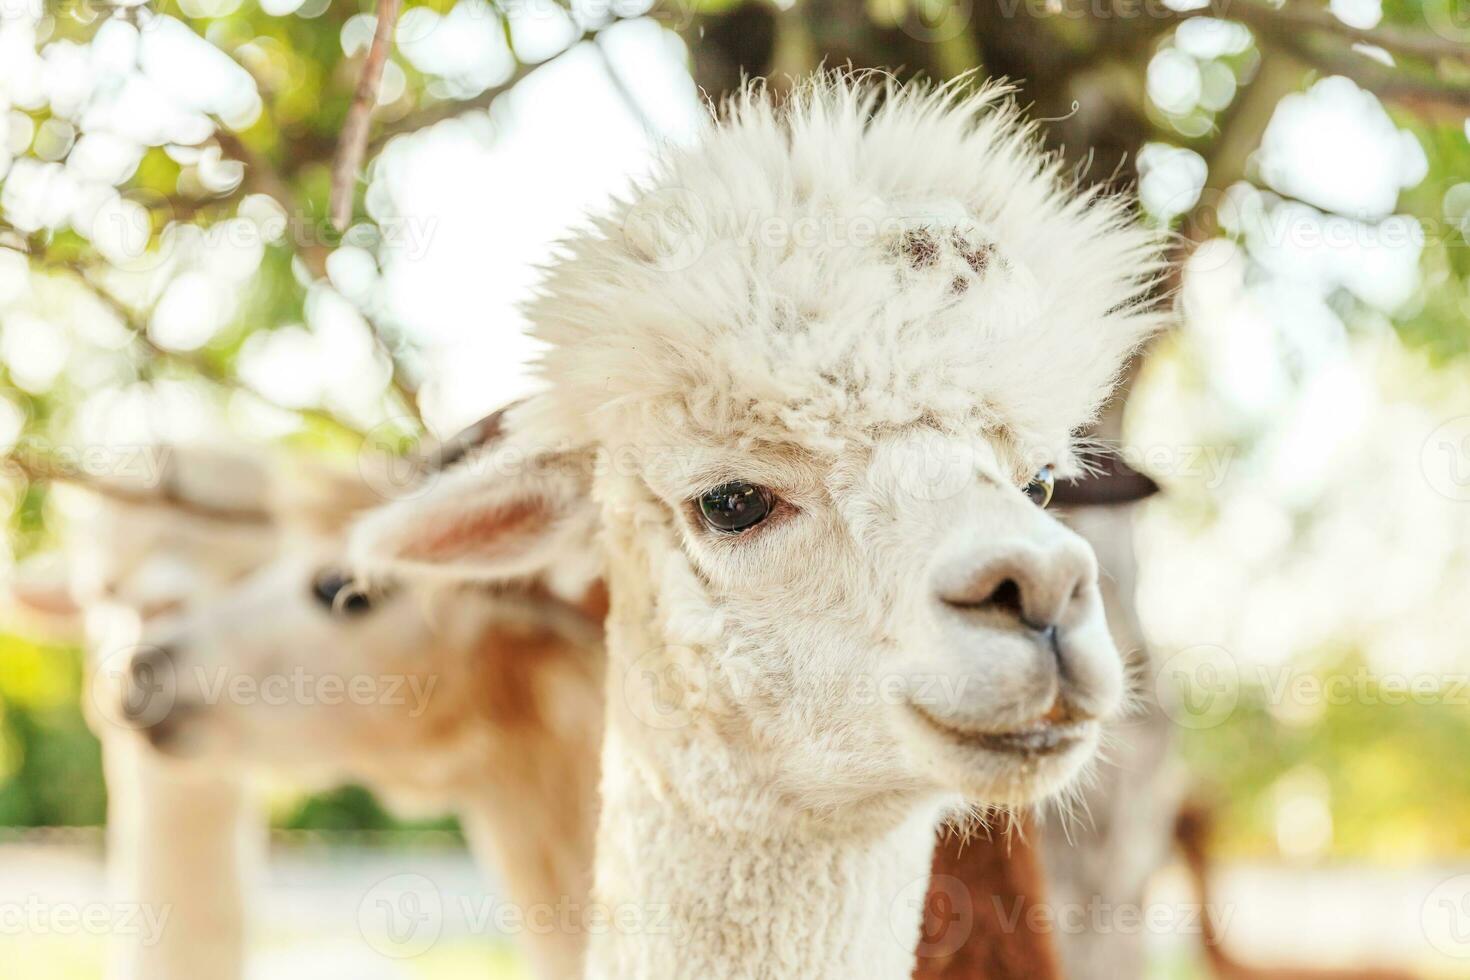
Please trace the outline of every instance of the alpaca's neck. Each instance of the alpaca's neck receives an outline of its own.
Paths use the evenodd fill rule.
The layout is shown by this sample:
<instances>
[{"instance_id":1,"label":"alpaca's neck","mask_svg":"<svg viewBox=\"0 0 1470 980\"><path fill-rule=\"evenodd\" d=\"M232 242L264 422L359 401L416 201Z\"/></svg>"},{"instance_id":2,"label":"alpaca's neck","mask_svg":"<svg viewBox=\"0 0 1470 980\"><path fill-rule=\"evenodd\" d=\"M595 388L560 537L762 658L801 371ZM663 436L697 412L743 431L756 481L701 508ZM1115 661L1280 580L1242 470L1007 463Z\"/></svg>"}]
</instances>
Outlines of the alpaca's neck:
<instances>
[{"instance_id":1,"label":"alpaca's neck","mask_svg":"<svg viewBox=\"0 0 1470 980\"><path fill-rule=\"evenodd\" d=\"M108 739L103 749L109 795L108 829L109 865L118 898L139 910L131 929L120 933L108 974L119 980L234 980L244 975L245 892L250 871L263 861L263 835L243 779L177 769L149 755L134 739L125 736Z\"/></svg>"},{"instance_id":2,"label":"alpaca's neck","mask_svg":"<svg viewBox=\"0 0 1470 980\"><path fill-rule=\"evenodd\" d=\"M515 906L523 929L517 939L531 963L533 976L558 980L580 976L586 943L582 920L591 884L595 780L585 779L586 793L581 792L583 781L574 760L562 760L567 768L547 768L548 777L560 774L568 782L561 793L541 792L549 788L545 782L517 781L512 792L469 796L456 810L472 851L481 866L497 868L506 891L497 901Z\"/></svg>"},{"instance_id":3,"label":"alpaca's neck","mask_svg":"<svg viewBox=\"0 0 1470 980\"><path fill-rule=\"evenodd\" d=\"M552 615L556 610L534 605L524 612L530 619L514 619L515 610L502 599L496 606L502 618L481 634L459 684L470 701L458 709L469 719L476 749L454 786L457 812L479 863L498 869L506 893L499 901L515 905L522 926L519 938L537 977L565 980L581 975L586 943L583 916L591 889L602 732L602 656L596 624Z\"/></svg>"},{"instance_id":4,"label":"alpaca's neck","mask_svg":"<svg viewBox=\"0 0 1470 980\"><path fill-rule=\"evenodd\" d=\"M651 512L644 490L632 479L605 488L610 518L604 525L611 609L608 619L607 728L602 754L602 792L593 901L605 909L605 927L590 936L587 980L682 977L826 980L907 980L913 969L937 823L952 799L921 797L918 789L884 799L836 798L819 815L807 807L801 778L790 779L787 750L762 737L740 707L746 698L729 686L704 643L718 642L716 618L659 599L659 587L696 595L701 585L684 565L673 530L638 519Z\"/></svg>"},{"instance_id":5,"label":"alpaca's neck","mask_svg":"<svg viewBox=\"0 0 1470 980\"><path fill-rule=\"evenodd\" d=\"M611 927L592 936L587 976L596 980L632 977L852 978L907 978L912 971L939 810L938 804L877 827L826 829L812 820L775 818L762 832L731 829L768 805L757 798L709 800L697 816L659 787L659 778L639 768L614 729L604 752L603 808L598 837L595 901L606 905ZM744 810L724 825L715 812Z\"/></svg>"}]
</instances>

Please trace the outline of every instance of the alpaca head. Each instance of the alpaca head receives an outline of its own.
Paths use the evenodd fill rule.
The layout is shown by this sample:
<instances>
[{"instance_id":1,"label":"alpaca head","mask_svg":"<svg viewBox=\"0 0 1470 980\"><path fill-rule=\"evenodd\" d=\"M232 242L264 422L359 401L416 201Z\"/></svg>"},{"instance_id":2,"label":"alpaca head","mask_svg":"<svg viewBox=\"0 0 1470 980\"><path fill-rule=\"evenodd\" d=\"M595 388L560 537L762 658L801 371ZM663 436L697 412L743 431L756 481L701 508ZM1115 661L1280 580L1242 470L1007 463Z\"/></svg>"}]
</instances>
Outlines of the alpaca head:
<instances>
[{"instance_id":1,"label":"alpaca head","mask_svg":"<svg viewBox=\"0 0 1470 980\"><path fill-rule=\"evenodd\" d=\"M86 646L90 692L82 702L89 723L101 738L126 734L133 726L122 712L121 677L147 625L224 592L275 555L280 543L269 507L269 469L264 459L239 447L167 446L150 450L151 473L123 473L53 487L62 518L61 566L38 576L28 567L6 585L9 599L39 615L42 624Z\"/></svg>"},{"instance_id":2,"label":"alpaca head","mask_svg":"<svg viewBox=\"0 0 1470 980\"><path fill-rule=\"evenodd\" d=\"M325 778L339 778L365 760L389 760L401 746L420 748L414 726L435 724L443 693L437 689L443 673L464 673L441 655L450 642L436 632L436 624L457 635L465 627L452 615L438 625L420 600L395 587L361 588L340 571L340 550L324 543L289 549L226 592L177 615L151 623L122 671L121 710L143 738L164 756L193 762L260 764Z\"/></svg>"},{"instance_id":3,"label":"alpaca head","mask_svg":"<svg viewBox=\"0 0 1470 980\"><path fill-rule=\"evenodd\" d=\"M647 188L570 241L530 313L548 349L541 369L548 389L511 416L512 443L471 473L368 521L357 540L365 560L411 565L460 564L490 577L551 556L572 529L597 520L612 592L612 727L677 793L682 778L749 788L806 810L956 791L977 803L1030 801L1063 785L1093 755L1100 725L1120 704L1123 670L1105 625L1091 549L1040 507L1055 476L1075 471L1074 434L1092 419L1126 357L1157 322L1144 303L1159 262L1157 237L1133 225L1119 202L1073 195L993 88L970 96L820 79L777 108L751 93L696 148L671 152Z\"/></svg>"},{"instance_id":4,"label":"alpaca head","mask_svg":"<svg viewBox=\"0 0 1470 980\"><path fill-rule=\"evenodd\" d=\"M264 459L241 448L190 446L160 446L150 452L153 474L122 474L77 485L59 484L53 488L63 519L64 582L80 611L117 608L145 621L225 588L270 557L278 544L270 521L268 468Z\"/></svg>"},{"instance_id":5,"label":"alpaca head","mask_svg":"<svg viewBox=\"0 0 1470 980\"><path fill-rule=\"evenodd\" d=\"M153 748L167 757L204 764L246 764L316 779L364 778L404 799L427 794L434 802L445 788L463 786L467 774L523 749L530 733L581 743L600 717L601 609L583 610L587 590L564 596L537 582L495 589L412 585L381 579L362 583L345 572L345 530L350 521L382 500L361 475L323 467L280 466L273 471L272 507L281 538L275 558L211 600L151 624L123 672L123 709ZM592 583L593 605L601 583Z\"/></svg>"}]
</instances>

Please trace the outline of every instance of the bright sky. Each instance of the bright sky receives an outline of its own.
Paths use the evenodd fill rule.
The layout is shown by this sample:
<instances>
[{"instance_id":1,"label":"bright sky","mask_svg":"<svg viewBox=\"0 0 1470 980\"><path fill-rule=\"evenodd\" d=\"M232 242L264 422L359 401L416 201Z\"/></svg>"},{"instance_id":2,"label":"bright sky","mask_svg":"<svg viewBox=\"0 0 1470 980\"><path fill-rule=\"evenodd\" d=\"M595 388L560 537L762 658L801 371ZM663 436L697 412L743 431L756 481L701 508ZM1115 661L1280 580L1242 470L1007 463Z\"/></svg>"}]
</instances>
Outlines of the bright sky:
<instances>
[{"instance_id":1,"label":"bright sky","mask_svg":"<svg viewBox=\"0 0 1470 980\"><path fill-rule=\"evenodd\" d=\"M624 24L594 42L584 42L526 78L495 106L489 120L455 121L392 145L379 163L379 177L389 186L395 215L424 222L423 248L395 248L385 264L384 286L389 309L429 346L434 384L429 403L435 421L450 430L475 419L525 390L524 363L533 351L518 310L537 279L536 265L549 259L554 242L648 167L653 144L638 118L607 77L608 64L641 66L625 79L643 114L662 128L654 139L684 138L697 126L701 112L676 39L650 21ZM606 61L594 48L605 46Z\"/></svg>"}]
</instances>

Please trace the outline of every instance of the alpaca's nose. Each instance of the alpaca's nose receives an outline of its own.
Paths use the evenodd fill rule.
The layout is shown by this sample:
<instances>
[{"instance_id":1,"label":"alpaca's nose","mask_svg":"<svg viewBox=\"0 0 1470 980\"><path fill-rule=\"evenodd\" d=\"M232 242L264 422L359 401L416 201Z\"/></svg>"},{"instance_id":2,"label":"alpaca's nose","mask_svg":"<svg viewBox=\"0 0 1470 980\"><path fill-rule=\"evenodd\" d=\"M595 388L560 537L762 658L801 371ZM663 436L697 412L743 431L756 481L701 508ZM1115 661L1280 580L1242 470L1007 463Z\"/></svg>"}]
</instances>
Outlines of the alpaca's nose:
<instances>
[{"instance_id":1,"label":"alpaca's nose","mask_svg":"<svg viewBox=\"0 0 1470 980\"><path fill-rule=\"evenodd\" d=\"M1044 541L996 542L945 570L936 584L937 598L947 606L963 612L984 614L998 625L1015 624L1040 633L1049 644L1054 645L1057 629L1073 623L1089 603L1089 588L1096 580L1096 562L1089 548L1073 535L1057 534Z\"/></svg>"},{"instance_id":2,"label":"alpaca's nose","mask_svg":"<svg viewBox=\"0 0 1470 980\"><path fill-rule=\"evenodd\" d=\"M171 704L175 687L174 673L176 658L172 648L150 644L135 651L125 667L122 695L121 714L130 723L142 729L149 729L163 721Z\"/></svg>"},{"instance_id":3,"label":"alpaca's nose","mask_svg":"<svg viewBox=\"0 0 1470 980\"><path fill-rule=\"evenodd\" d=\"M1107 627L1094 552L1084 538L1007 486L978 487L968 512L935 527L937 542L921 595L932 615L919 620L919 628L942 648L930 662L980 682L955 716L963 715L966 724L989 729L998 725L1020 727L1046 722L1077 722L1110 717L1120 702L1123 686L1122 663Z\"/></svg>"}]
</instances>

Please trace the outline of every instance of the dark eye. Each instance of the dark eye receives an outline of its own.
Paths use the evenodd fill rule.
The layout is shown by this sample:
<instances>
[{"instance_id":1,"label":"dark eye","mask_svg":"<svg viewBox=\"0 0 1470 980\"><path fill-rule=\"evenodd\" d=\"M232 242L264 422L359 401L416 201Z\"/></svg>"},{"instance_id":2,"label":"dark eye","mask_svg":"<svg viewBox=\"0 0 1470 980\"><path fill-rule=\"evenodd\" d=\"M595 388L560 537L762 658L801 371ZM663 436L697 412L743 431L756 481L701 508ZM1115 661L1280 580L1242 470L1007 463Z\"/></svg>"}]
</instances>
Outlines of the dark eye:
<instances>
[{"instance_id":1,"label":"dark eye","mask_svg":"<svg viewBox=\"0 0 1470 980\"><path fill-rule=\"evenodd\" d=\"M367 612L371 607L371 602L366 592L357 586L352 578L337 569L326 569L316 576L312 584L312 592L315 599L323 606L334 614L355 616Z\"/></svg>"},{"instance_id":2,"label":"dark eye","mask_svg":"<svg viewBox=\"0 0 1470 980\"><path fill-rule=\"evenodd\" d=\"M1054 467L1047 465L1036 473L1024 490L1034 503L1043 508L1047 506L1051 500L1055 489Z\"/></svg>"},{"instance_id":3,"label":"dark eye","mask_svg":"<svg viewBox=\"0 0 1470 980\"><path fill-rule=\"evenodd\" d=\"M732 482L717 487L703 494L698 501L700 513L706 524L714 530L732 534L744 531L758 524L768 516L774 503L774 496L768 489L744 482Z\"/></svg>"}]
</instances>

